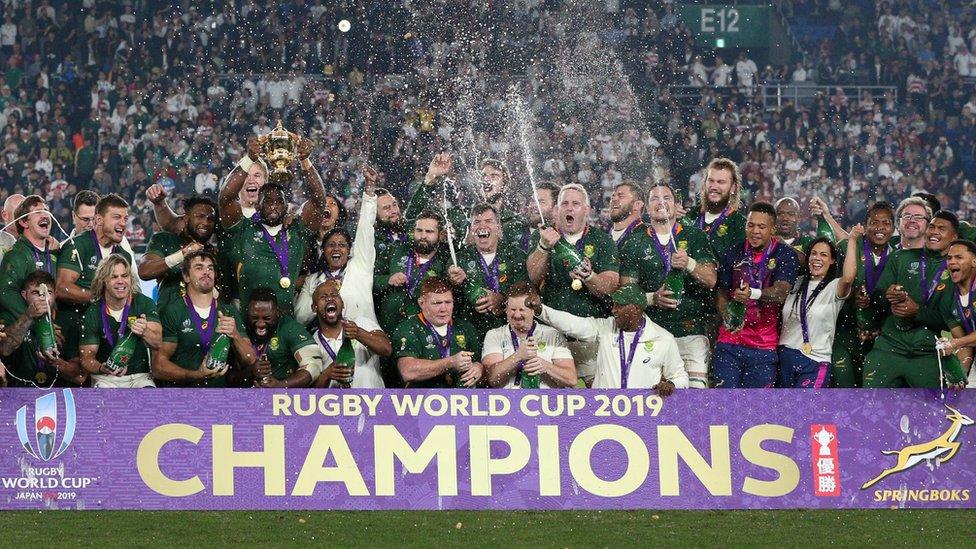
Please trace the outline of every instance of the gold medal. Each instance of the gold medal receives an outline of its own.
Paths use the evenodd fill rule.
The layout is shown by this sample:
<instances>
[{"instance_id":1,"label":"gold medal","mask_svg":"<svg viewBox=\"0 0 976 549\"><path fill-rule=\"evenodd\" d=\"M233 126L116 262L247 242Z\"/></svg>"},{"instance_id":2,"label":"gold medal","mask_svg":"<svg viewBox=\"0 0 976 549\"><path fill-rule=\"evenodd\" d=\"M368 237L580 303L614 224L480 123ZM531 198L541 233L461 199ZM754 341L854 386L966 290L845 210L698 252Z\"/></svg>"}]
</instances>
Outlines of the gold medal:
<instances>
[{"instance_id":1,"label":"gold medal","mask_svg":"<svg viewBox=\"0 0 976 549\"><path fill-rule=\"evenodd\" d=\"M35 378L36 382L39 384L45 384L47 380L47 376L45 372L41 371L36 373Z\"/></svg>"},{"instance_id":2,"label":"gold medal","mask_svg":"<svg viewBox=\"0 0 976 549\"><path fill-rule=\"evenodd\" d=\"M571 286L573 290L577 291L581 290L583 285L581 280L577 279L575 279L571 282Z\"/></svg>"},{"instance_id":3,"label":"gold medal","mask_svg":"<svg viewBox=\"0 0 976 549\"><path fill-rule=\"evenodd\" d=\"M291 285L291 281L289 277L285 276L284 276L280 278L279 283L281 287L281 288L286 289L290 287Z\"/></svg>"},{"instance_id":4,"label":"gold medal","mask_svg":"<svg viewBox=\"0 0 976 549\"><path fill-rule=\"evenodd\" d=\"M803 354L808 355L812 352L812 345L808 342L804 342L802 346L802 350Z\"/></svg>"}]
</instances>

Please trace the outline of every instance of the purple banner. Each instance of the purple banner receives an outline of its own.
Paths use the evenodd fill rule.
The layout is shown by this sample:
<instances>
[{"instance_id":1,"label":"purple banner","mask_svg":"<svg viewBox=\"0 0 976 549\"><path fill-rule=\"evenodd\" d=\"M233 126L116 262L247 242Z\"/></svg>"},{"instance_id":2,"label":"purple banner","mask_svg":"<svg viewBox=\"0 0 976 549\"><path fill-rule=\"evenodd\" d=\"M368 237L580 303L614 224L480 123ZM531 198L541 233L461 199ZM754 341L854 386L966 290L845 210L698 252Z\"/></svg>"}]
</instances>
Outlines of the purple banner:
<instances>
[{"instance_id":1,"label":"purple banner","mask_svg":"<svg viewBox=\"0 0 976 549\"><path fill-rule=\"evenodd\" d=\"M665 400L642 391L528 391L94 390L49 391L0 389L0 509L658 509L972 507L976 482L976 391L948 394L943 402L937 392L920 390L684 390Z\"/></svg>"}]
</instances>

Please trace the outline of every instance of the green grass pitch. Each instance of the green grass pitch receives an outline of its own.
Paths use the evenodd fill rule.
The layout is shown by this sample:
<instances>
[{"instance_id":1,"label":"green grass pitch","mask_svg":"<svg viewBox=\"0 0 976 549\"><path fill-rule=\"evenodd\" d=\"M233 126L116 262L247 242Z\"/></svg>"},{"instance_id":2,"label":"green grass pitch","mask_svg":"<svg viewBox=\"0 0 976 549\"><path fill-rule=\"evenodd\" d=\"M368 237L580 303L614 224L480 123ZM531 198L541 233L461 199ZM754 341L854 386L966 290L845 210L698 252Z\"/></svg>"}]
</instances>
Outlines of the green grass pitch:
<instances>
[{"instance_id":1,"label":"green grass pitch","mask_svg":"<svg viewBox=\"0 0 976 549\"><path fill-rule=\"evenodd\" d=\"M515 512L502 511L384 512L201 511L189 512L84 511L0 512L0 545L7 547L63 546L237 546L396 546L436 547L446 545L472 547L534 546L538 547L691 546L720 547L734 546L823 547L939 546L976 547L976 513L967 510L795 511L601 511Z\"/></svg>"}]
</instances>

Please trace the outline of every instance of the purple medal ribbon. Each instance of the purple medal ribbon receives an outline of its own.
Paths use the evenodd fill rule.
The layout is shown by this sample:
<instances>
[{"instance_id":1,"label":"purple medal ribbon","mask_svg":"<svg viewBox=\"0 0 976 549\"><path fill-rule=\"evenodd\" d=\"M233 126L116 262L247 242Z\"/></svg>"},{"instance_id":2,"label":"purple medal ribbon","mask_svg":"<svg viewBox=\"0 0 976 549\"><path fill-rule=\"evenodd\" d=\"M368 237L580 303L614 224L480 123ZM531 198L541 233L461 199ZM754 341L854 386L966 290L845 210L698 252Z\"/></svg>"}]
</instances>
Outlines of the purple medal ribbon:
<instances>
[{"instance_id":1,"label":"purple medal ribbon","mask_svg":"<svg viewBox=\"0 0 976 549\"><path fill-rule=\"evenodd\" d=\"M869 294L873 293L882 272L887 262L889 248L886 244L876 266L872 256L871 248L868 240L865 236L863 240L863 248L865 275L865 283L866 289Z\"/></svg>"},{"instance_id":2,"label":"purple medal ribbon","mask_svg":"<svg viewBox=\"0 0 976 549\"><path fill-rule=\"evenodd\" d=\"M490 265L486 263L485 259L480 252L474 251L477 257L483 273L485 282L489 289L495 293L500 293L499 275L498 268L498 254L496 249L496 253Z\"/></svg>"},{"instance_id":3,"label":"purple medal ribbon","mask_svg":"<svg viewBox=\"0 0 976 549\"><path fill-rule=\"evenodd\" d=\"M337 353L333 350L320 330L317 333L318 340L326 351L330 357L334 362L337 357ZM340 336L340 340L342 339Z\"/></svg>"},{"instance_id":4,"label":"purple medal ribbon","mask_svg":"<svg viewBox=\"0 0 976 549\"><path fill-rule=\"evenodd\" d=\"M619 238L615 240L615 245L618 246L624 241L641 222L640 217L631 223L624 231Z\"/></svg>"},{"instance_id":5,"label":"purple medal ribbon","mask_svg":"<svg viewBox=\"0 0 976 549\"><path fill-rule=\"evenodd\" d=\"M520 361L517 365L515 380L516 385L520 385L524 366L524 361ZM510 335L514 351L518 351L519 345L518 338L514 331L509 328ZM527 334L527 338L532 336L536 327L536 322L533 321L533 323Z\"/></svg>"},{"instance_id":6,"label":"purple medal ribbon","mask_svg":"<svg viewBox=\"0 0 976 549\"><path fill-rule=\"evenodd\" d=\"M44 260L42 263L39 252L33 244L29 244L35 261L35 265L39 268L43 266L45 271L53 275L54 275L51 262L51 256L49 250L49 243L46 242L43 252L44 256ZM98 249L100 255L100 249L96 244L96 249Z\"/></svg>"},{"instance_id":7,"label":"purple medal ribbon","mask_svg":"<svg viewBox=\"0 0 976 549\"><path fill-rule=\"evenodd\" d=\"M944 259L937 270L931 283L928 282L927 275L927 250L922 249L920 260L920 270L919 274L922 297L926 305L933 296L943 273L946 269L948 263Z\"/></svg>"},{"instance_id":8,"label":"purple medal ribbon","mask_svg":"<svg viewBox=\"0 0 976 549\"><path fill-rule=\"evenodd\" d=\"M101 247L95 234L94 230L89 231L90 236L94 243L95 252L98 259L100 263L103 258ZM111 249L111 253L116 253L118 250L118 245L113 245Z\"/></svg>"},{"instance_id":9,"label":"purple medal ribbon","mask_svg":"<svg viewBox=\"0 0 976 549\"><path fill-rule=\"evenodd\" d=\"M749 267L747 277L751 288L757 287L761 289L764 282L768 274L768 262L770 257L775 250L779 241L774 238L762 253L759 261L758 272L756 269L753 252L748 241L744 244Z\"/></svg>"},{"instance_id":10,"label":"purple medal ribbon","mask_svg":"<svg viewBox=\"0 0 976 549\"><path fill-rule=\"evenodd\" d=\"M664 272L666 276L671 270L671 251L677 251L675 245L675 237L677 232L678 224L676 223L672 228L670 237L668 243L664 245L661 244L657 236L657 233L652 228L648 230L652 241L664 267Z\"/></svg>"},{"instance_id":11,"label":"purple medal ribbon","mask_svg":"<svg viewBox=\"0 0 976 549\"><path fill-rule=\"evenodd\" d=\"M705 232L710 236L714 229L722 224L731 212L728 206L706 229L705 224L705 211L702 211L697 221L697 227Z\"/></svg>"},{"instance_id":12,"label":"purple medal ribbon","mask_svg":"<svg viewBox=\"0 0 976 549\"><path fill-rule=\"evenodd\" d=\"M442 359L450 357L451 342L453 334L453 324L448 322L446 336L442 338L431 323L430 323L420 313L419 317L421 321L433 336L436 344L437 345Z\"/></svg>"},{"instance_id":13,"label":"purple medal ribbon","mask_svg":"<svg viewBox=\"0 0 976 549\"><path fill-rule=\"evenodd\" d=\"M201 348L204 353L208 352L211 346L216 326L218 307L215 299L211 300L210 311L206 322L200 317L188 296L184 296L184 300L187 306L189 315L200 336Z\"/></svg>"},{"instance_id":14,"label":"purple medal ribbon","mask_svg":"<svg viewBox=\"0 0 976 549\"><path fill-rule=\"evenodd\" d=\"M339 270L338 274L333 275L331 271L326 267L322 270L327 280L337 280L342 281L344 277L345 267Z\"/></svg>"},{"instance_id":15,"label":"purple medal ribbon","mask_svg":"<svg viewBox=\"0 0 976 549\"><path fill-rule=\"evenodd\" d=\"M528 252L531 238L531 229L526 228L521 237L520 246L523 251Z\"/></svg>"},{"instance_id":16,"label":"purple medal ribbon","mask_svg":"<svg viewBox=\"0 0 976 549\"><path fill-rule=\"evenodd\" d=\"M123 309L117 332L113 332L110 326L108 311L107 306L107 302L103 300L101 307L101 317L104 336L111 346L114 347L117 341L122 338L127 330L128 326L127 320L129 311L131 306L131 299L128 299Z\"/></svg>"},{"instance_id":17,"label":"purple medal ribbon","mask_svg":"<svg viewBox=\"0 0 976 549\"><path fill-rule=\"evenodd\" d=\"M822 279L815 288L809 298L801 296L800 303L800 309L799 313L803 343L810 344L809 327L807 316L808 308L816 299L829 282L827 279Z\"/></svg>"},{"instance_id":18,"label":"purple medal ribbon","mask_svg":"<svg viewBox=\"0 0 976 549\"><path fill-rule=\"evenodd\" d=\"M629 371L636 352L637 345L645 327L646 319L642 317L640 325L634 335L634 337L629 349L629 355L625 355L624 350L624 339L622 329L618 334L618 349L620 357L621 379L621 388L626 390L628 382Z\"/></svg>"},{"instance_id":19,"label":"purple medal ribbon","mask_svg":"<svg viewBox=\"0 0 976 549\"><path fill-rule=\"evenodd\" d=\"M266 354L266 350L268 345L266 341L266 343L260 345L256 345L252 344L252 348L253 348L258 359L259 359Z\"/></svg>"},{"instance_id":20,"label":"purple medal ribbon","mask_svg":"<svg viewBox=\"0 0 976 549\"><path fill-rule=\"evenodd\" d=\"M279 264L282 277L289 277L288 263L289 257L287 229L282 227L277 236L273 237L264 225L260 223L264 238L271 248L277 259Z\"/></svg>"},{"instance_id":21,"label":"purple medal ribbon","mask_svg":"<svg viewBox=\"0 0 976 549\"><path fill-rule=\"evenodd\" d=\"M969 301L967 305L962 305L961 295L957 285L955 289L955 301L956 307L966 334L976 331L976 320L973 313L974 309L974 305L973 301L976 296L974 290L976 290L976 279L970 282L969 295Z\"/></svg>"},{"instance_id":22,"label":"purple medal ribbon","mask_svg":"<svg viewBox=\"0 0 976 549\"><path fill-rule=\"evenodd\" d=\"M407 282L407 288L409 296L414 296L427 271L429 270L433 263L433 258L421 265L417 265L418 260L413 250L409 250L407 258L406 272ZM417 276L413 277L415 268L417 269Z\"/></svg>"}]
</instances>

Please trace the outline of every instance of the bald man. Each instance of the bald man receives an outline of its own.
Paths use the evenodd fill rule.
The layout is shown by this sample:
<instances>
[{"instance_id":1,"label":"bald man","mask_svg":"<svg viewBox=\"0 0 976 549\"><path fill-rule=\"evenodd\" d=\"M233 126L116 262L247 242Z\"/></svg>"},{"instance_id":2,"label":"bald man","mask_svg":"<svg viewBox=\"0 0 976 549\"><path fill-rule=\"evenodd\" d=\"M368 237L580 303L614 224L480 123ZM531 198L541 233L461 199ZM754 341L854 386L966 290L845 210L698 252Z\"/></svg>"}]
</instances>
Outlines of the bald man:
<instances>
[{"instance_id":1,"label":"bald man","mask_svg":"<svg viewBox=\"0 0 976 549\"><path fill-rule=\"evenodd\" d=\"M8 197L4 203L1 216L5 226L3 231L0 231L0 262L4 254L12 248L18 237L16 224L13 221L15 216L14 212L24 200L25 196L21 194L13 194Z\"/></svg>"}]
</instances>

